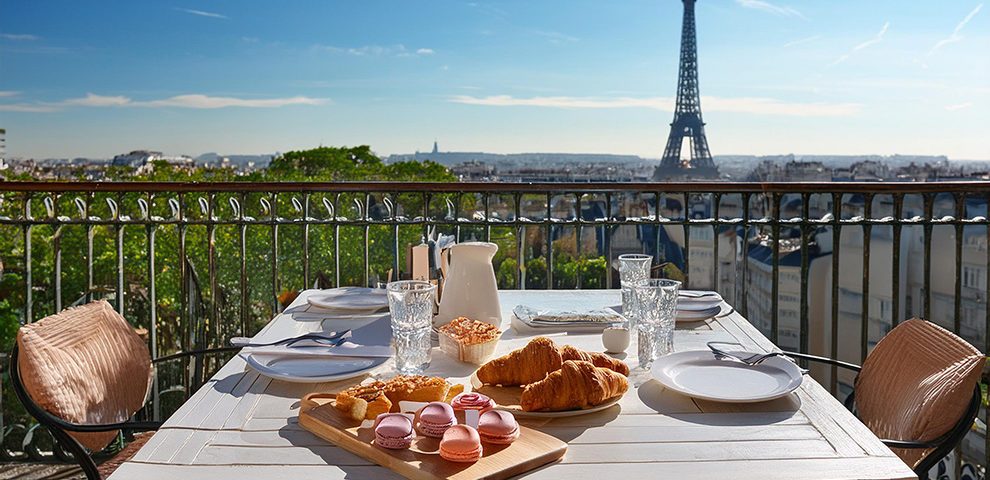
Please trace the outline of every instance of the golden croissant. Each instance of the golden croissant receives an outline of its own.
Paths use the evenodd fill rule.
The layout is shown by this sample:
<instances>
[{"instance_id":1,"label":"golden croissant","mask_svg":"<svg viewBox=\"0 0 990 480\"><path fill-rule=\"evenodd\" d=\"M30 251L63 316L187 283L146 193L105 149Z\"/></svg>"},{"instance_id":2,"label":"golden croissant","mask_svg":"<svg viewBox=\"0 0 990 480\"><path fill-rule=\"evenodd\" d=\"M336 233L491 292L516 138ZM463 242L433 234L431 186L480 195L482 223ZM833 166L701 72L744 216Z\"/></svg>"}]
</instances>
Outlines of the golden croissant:
<instances>
[{"instance_id":1,"label":"golden croissant","mask_svg":"<svg viewBox=\"0 0 990 480\"><path fill-rule=\"evenodd\" d=\"M579 361L589 361L597 367L609 369L628 377L630 371L628 365L621 361L599 352L587 352L566 344L559 349L561 355L562 361L572 360Z\"/></svg>"},{"instance_id":2,"label":"golden croissant","mask_svg":"<svg viewBox=\"0 0 990 480\"><path fill-rule=\"evenodd\" d=\"M483 384L509 386L524 385L539 381L545 378L547 374L560 368L562 362L560 354L552 340L545 337L537 337L529 342L524 348L511 352L506 355L492 360L481 366L476 375Z\"/></svg>"},{"instance_id":3,"label":"golden croissant","mask_svg":"<svg viewBox=\"0 0 990 480\"><path fill-rule=\"evenodd\" d=\"M559 411L588 408L599 405L610 399L624 394L628 389L628 381L623 375L608 369L597 367L586 361L565 361L560 369L551 373L544 379L524 387L520 403L523 411Z\"/></svg>"}]
</instances>

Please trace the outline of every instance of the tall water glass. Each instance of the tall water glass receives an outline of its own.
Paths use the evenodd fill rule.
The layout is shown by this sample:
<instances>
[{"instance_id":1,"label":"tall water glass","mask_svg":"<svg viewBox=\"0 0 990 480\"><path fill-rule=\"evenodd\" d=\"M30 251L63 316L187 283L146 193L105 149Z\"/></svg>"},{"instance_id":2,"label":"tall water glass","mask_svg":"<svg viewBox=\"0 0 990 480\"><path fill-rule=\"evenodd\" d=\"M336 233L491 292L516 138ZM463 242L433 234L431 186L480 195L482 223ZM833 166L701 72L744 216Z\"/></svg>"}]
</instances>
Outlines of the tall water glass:
<instances>
[{"instance_id":1,"label":"tall water glass","mask_svg":"<svg viewBox=\"0 0 990 480\"><path fill-rule=\"evenodd\" d=\"M631 294L627 286L646 281L650 276L650 271L652 264L653 257L649 255L639 254L624 254L618 256L619 266L620 285L622 286L622 298L623 314L627 319L629 323L628 328L632 330L636 325L636 321L634 316L628 307L631 300Z\"/></svg>"},{"instance_id":2,"label":"tall water glass","mask_svg":"<svg viewBox=\"0 0 990 480\"><path fill-rule=\"evenodd\" d=\"M428 282L409 280L388 283L386 288L389 304L394 343L396 348L395 363L396 369L400 374L409 375L421 374L429 366L431 358L431 332L436 290L436 286Z\"/></svg>"},{"instance_id":3,"label":"tall water glass","mask_svg":"<svg viewBox=\"0 0 990 480\"><path fill-rule=\"evenodd\" d=\"M682 282L665 279L649 279L645 281L630 285L630 291L632 296L633 316L636 320L638 333L638 351L639 361L642 368L649 369L656 358L673 352L673 340L678 292Z\"/></svg>"}]
</instances>

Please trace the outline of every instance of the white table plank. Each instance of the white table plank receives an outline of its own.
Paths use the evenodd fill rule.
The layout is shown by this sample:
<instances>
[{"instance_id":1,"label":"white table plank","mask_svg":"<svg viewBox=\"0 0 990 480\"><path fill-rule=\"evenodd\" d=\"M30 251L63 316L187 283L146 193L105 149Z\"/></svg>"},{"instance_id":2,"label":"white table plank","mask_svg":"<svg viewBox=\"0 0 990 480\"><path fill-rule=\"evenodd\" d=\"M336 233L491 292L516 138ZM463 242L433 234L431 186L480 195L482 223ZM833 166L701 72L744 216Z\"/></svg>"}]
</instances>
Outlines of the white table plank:
<instances>
[{"instance_id":1,"label":"white table plank","mask_svg":"<svg viewBox=\"0 0 990 480\"><path fill-rule=\"evenodd\" d=\"M597 479L626 475L632 478L765 478L769 475L788 478L910 478L913 473L817 383L808 378L797 392L775 401L752 404L724 404L697 400L666 390L641 369L629 377L634 388L616 406L598 413L561 419L521 419L524 423L569 441L570 448L563 461L531 473L533 478ZM127 463L111 478L295 478L395 478L393 474L303 431L297 421L299 398L310 391L335 392L357 380L320 384L296 384L270 380L245 369L244 361L235 357L177 412L131 462ZM722 317L678 326L675 336L675 351L705 349L706 341L737 341L749 350L770 351L775 346L725 303ZM555 308L599 308L621 302L619 291L501 291L504 330L513 307L518 304ZM343 321L296 321L293 315L282 314L269 323L258 336L272 339L322 328L334 328ZM473 369L435 351L429 373L465 382ZM549 333L556 342L601 352L599 335ZM500 354L525 345L533 336L509 329L497 346ZM393 370L390 361L371 374L388 375ZM634 368L638 363L633 345L625 359ZM292 305L305 304L306 291Z\"/></svg>"},{"instance_id":2,"label":"white table plank","mask_svg":"<svg viewBox=\"0 0 990 480\"><path fill-rule=\"evenodd\" d=\"M653 478L660 479L701 479L730 478L734 480L764 480L771 478L795 480L850 479L872 480L887 479L901 480L918 478L896 457L863 457L859 458L836 458L778 459L770 460L742 459L730 461L705 461L626 463L570 464L549 465L529 473L524 477L531 480L553 479L582 480L598 480L614 478L627 479Z\"/></svg>"},{"instance_id":3,"label":"white table plank","mask_svg":"<svg viewBox=\"0 0 990 480\"><path fill-rule=\"evenodd\" d=\"M402 477L378 466L351 466L317 465L299 466L295 465L255 466L241 464L216 466L212 465L167 465L129 462L120 466L111 478L115 480L121 479L148 480L215 480L222 479L255 480L283 479L302 480L398 480Z\"/></svg>"}]
</instances>

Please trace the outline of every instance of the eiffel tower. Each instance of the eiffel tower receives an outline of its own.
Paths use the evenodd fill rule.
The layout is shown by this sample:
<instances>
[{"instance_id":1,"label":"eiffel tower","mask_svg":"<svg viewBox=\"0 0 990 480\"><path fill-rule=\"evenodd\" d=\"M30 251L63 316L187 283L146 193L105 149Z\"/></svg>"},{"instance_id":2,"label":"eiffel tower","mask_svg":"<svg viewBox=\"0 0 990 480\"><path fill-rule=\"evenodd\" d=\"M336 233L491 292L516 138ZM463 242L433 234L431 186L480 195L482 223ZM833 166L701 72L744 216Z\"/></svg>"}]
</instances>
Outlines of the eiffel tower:
<instances>
[{"instance_id":1,"label":"eiffel tower","mask_svg":"<svg viewBox=\"0 0 990 480\"><path fill-rule=\"evenodd\" d=\"M695 0L683 0L684 7L681 38L680 60L676 106L666 147L659 165L654 174L654 180L698 178L718 178L718 172L710 153L707 140L704 132L698 83L696 33L695 26ZM682 146L690 150L682 159ZM687 138L689 145L684 145Z\"/></svg>"}]
</instances>

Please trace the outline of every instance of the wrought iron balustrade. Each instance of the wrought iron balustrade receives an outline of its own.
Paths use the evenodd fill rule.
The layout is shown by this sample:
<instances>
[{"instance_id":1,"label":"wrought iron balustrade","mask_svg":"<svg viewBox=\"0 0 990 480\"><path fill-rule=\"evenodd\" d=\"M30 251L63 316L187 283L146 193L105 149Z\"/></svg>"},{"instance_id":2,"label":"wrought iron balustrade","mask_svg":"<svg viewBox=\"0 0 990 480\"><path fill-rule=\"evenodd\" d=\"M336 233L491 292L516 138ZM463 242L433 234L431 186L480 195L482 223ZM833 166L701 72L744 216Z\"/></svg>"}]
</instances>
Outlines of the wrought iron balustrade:
<instances>
[{"instance_id":1,"label":"wrought iron balustrade","mask_svg":"<svg viewBox=\"0 0 990 480\"><path fill-rule=\"evenodd\" d=\"M501 246L496 263L501 288L613 288L617 282L613 264L618 253L645 252L668 265L663 274L682 276L688 288L715 289L778 345L859 363L888 328L913 315L933 320L990 352L990 259L989 182L753 183L707 182L659 183L400 183L378 182L310 183L97 183L0 182L0 262L0 311L27 323L93 296L112 296L114 305L136 325L147 329L152 356L223 345L230 336L253 333L302 288L376 284L406 273L407 248L433 229L466 240L494 241ZM200 365L198 373L181 372L184 395L220 361ZM826 370L818 378L838 396L850 380ZM154 415L162 415L158 396L154 397Z\"/></svg>"}]
</instances>

